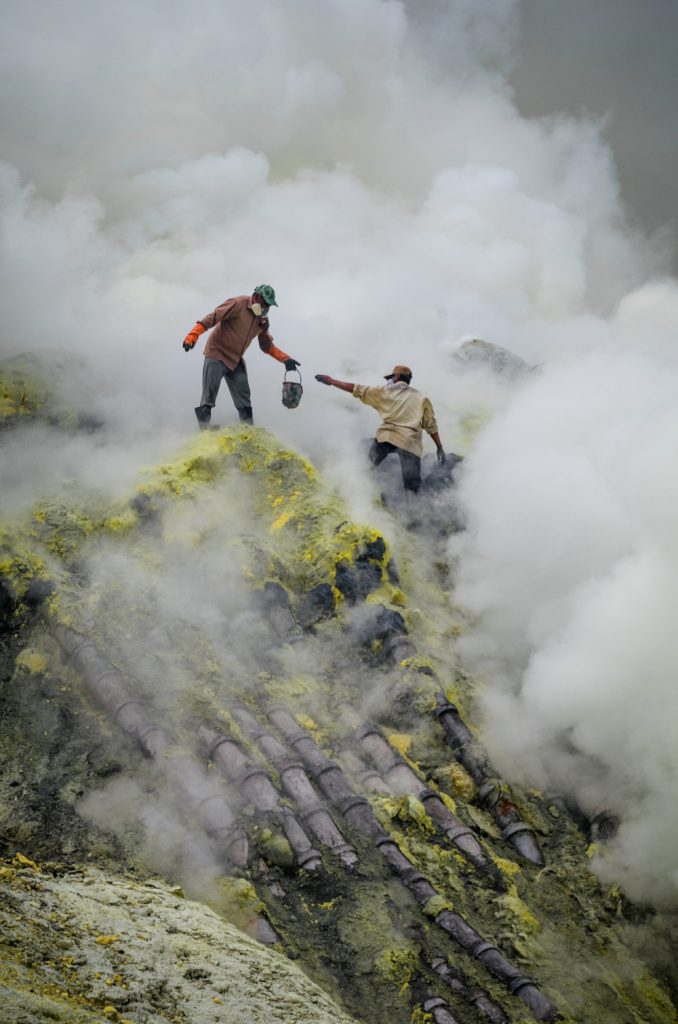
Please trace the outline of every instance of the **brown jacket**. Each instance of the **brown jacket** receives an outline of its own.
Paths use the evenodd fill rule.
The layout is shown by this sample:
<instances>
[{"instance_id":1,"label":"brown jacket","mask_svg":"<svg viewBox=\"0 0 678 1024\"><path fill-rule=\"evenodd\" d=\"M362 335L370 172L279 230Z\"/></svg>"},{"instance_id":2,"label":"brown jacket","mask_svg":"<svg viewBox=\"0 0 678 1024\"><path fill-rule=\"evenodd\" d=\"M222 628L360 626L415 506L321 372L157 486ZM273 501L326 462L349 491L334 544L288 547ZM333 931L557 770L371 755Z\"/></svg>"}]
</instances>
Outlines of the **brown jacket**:
<instances>
[{"instance_id":1,"label":"brown jacket","mask_svg":"<svg viewBox=\"0 0 678 1024\"><path fill-rule=\"evenodd\" d=\"M206 329L212 329L208 337L204 353L205 357L219 360L232 370L238 365L255 336L257 336L261 350L282 362L289 357L273 344L273 338L268 329L268 318L257 317L253 312L251 306L251 296L244 295L228 299L198 322Z\"/></svg>"}]
</instances>

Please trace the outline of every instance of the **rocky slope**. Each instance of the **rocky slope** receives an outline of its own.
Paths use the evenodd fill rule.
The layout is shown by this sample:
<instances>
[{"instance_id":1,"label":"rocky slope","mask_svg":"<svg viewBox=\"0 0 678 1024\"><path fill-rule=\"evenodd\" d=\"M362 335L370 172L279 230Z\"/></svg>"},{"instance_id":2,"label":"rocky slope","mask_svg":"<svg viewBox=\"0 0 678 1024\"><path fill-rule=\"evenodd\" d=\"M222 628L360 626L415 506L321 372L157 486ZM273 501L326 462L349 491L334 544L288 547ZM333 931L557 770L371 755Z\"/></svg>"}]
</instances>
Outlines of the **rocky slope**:
<instances>
[{"instance_id":1,"label":"rocky slope","mask_svg":"<svg viewBox=\"0 0 678 1024\"><path fill-rule=\"evenodd\" d=\"M11 1019L169 1021L343 1019L331 1000L364 1024L552 1020L622 1024L676 1021L670 967L658 956L663 924L649 910L632 906L616 888L603 889L589 870L591 831L557 795L513 790L492 770L474 722L474 683L458 660L454 640L469 625L449 589L438 536L393 522L388 539L370 526L355 524L310 464L257 427L203 433L114 504L77 491L55 496L0 527L2 776L0 785L3 990ZM18 403L7 375L3 383L8 422L45 410L45 394L25 388ZM437 520L454 522L448 492L436 499ZM60 427L78 430L77 417Z\"/></svg>"}]
</instances>

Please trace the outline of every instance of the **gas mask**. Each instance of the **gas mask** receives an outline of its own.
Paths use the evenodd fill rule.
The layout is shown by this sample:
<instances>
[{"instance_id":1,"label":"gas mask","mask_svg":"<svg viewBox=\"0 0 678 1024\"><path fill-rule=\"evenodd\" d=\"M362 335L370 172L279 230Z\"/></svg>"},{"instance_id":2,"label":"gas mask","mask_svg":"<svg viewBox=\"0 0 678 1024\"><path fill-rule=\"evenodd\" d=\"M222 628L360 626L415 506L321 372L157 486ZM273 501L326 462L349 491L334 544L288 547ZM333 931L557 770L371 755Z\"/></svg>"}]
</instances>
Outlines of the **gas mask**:
<instances>
[{"instance_id":1,"label":"gas mask","mask_svg":"<svg viewBox=\"0 0 678 1024\"><path fill-rule=\"evenodd\" d=\"M252 311L256 317L262 317L262 306L258 303L253 303L251 306Z\"/></svg>"}]
</instances>

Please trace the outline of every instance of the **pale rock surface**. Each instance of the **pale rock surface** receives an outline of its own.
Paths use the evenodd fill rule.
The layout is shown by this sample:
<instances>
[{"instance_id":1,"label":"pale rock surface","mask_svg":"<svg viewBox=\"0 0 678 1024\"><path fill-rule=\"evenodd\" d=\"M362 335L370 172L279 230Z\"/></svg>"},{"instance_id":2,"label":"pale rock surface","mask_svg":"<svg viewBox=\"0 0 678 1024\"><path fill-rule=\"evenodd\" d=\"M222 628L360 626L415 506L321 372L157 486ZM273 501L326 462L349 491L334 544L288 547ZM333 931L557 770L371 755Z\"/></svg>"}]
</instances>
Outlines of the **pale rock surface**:
<instances>
[{"instance_id":1,"label":"pale rock surface","mask_svg":"<svg viewBox=\"0 0 678 1024\"><path fill-rule=\"evenodd\" d=\"M136 881L131 876L115 877L91 868L58 876L17 863L0 867L0 1024L86 1024L208 1024L244 1022L251 1024L355 1024L331 999L281 953L261 945L210 910L184 898L180 890L159 881Z\"/></svg>"}]
</instances>

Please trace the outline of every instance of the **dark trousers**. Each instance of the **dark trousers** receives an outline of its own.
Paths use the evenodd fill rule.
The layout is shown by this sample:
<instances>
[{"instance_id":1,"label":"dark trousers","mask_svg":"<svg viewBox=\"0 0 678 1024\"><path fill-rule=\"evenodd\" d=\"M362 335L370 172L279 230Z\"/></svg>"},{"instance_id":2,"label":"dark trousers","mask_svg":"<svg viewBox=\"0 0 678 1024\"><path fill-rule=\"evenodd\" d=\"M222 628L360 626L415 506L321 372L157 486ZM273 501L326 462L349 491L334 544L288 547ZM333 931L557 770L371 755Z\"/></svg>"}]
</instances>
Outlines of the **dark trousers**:
<instances>
[{"instance_id":1,"label":"dark trousers","mask_svg":"<svg viewBox=\"0 0 678 1024\"><path fill-rule=\"evenodd\" d=\"M245 362L241 359L234 369L230 370L218 359L204 358L201 405L211 408L215 405L222 379L226 381L230 394L241 421L252 423L251 397L247 372Z\"/></svg>"},{"instance_id":2,"label":"dark trousers","mask_svg":"<svg viewBox=\"0 0 678 1024\"><path fill-rule=\"evenodd\" d=\"M375 438L372 442L369 452L369 458L375 466L379 465L391 454L396 452L400 460L403 483L405 490L417 493L421 485L421 460L419 456L398 447L389 442L379 442Z\"/></svg>"}]
</instances>

